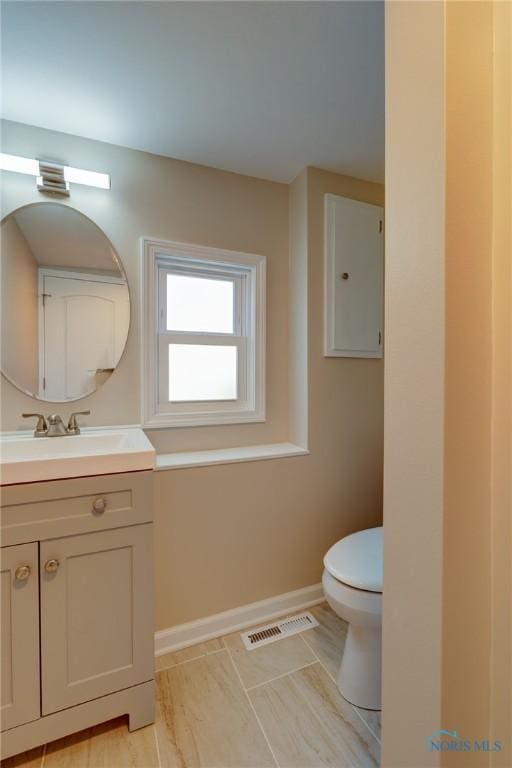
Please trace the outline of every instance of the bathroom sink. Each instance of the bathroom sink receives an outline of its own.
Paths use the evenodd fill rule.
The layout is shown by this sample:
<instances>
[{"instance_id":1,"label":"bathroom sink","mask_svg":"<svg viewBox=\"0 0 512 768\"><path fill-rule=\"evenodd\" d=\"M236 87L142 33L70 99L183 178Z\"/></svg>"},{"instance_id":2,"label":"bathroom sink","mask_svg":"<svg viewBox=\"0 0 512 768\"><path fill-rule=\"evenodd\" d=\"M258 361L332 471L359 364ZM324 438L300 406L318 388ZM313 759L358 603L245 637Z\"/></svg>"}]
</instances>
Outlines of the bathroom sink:
<instances>
[{"instance_id":1,"label":"bathroom sink","mask_svg":"<svg viewBox=\"0 0 512 768\"><path fill-rule=\"evenodd\" d=\"M106 474L153 469L155 464L155 450L142 430L137 428L118 429L84 430L77 436L48 437L36 438L30 435L9 434L0 436L0 472L2 485L33 482L65 478Z\"/></svg>"}]
</instances>

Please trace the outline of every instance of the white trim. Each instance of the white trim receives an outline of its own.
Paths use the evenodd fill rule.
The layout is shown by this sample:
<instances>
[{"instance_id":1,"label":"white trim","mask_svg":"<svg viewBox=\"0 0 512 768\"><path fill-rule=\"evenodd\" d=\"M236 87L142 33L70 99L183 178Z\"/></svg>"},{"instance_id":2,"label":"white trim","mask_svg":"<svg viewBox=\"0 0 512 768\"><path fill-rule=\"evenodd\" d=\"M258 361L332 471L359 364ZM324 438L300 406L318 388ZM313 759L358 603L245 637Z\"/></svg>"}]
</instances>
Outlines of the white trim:
<instances>
[{"instance_id":1,"label":"white trim","mask_svg":"<svg viewBox=\"0 0 512 768\"><path fill-rule=\"evenodd\" d=\"M144 428L150 429L255 422L265 421L265 354L266 344L265 331L266 307L265 303L266 285L266 260L264 256L171 241L167 241L141 237L140 304L141 309L140 346L142 351L141 372L142 421ZM247 364L255 367L249 371L247 400L242 411L239 407L226 406L223 411L218 407L212 408L211 412L190 411L189 413L167 412L158 409L157 378L157 352L155 340L155 330L158 326L156 276L158 255L189 262L209 260L214 265L227 267L244 266L250 276L251 310L247 317L248 326L246 335L253 351Z\"/></svg>"},{"instance_id":2,"label":"white trim","mask_svg":"<svg viewBox=\"0 0 512 768\"><path fill-rule=\"evenodd\" d=\"M44 279L45 275L39 266L37 272L38 294L37 298L38 310L38 395L44 392L45 366L45 329L44 322L45 316L43 295L44 291Z\"/></svg>"},{"instance_id":3,"label":"white trim","mask_svg":"<svg viewBox=\"0 0 512 768\"><path fill-rule=\"evenodd\" d=\"M159 656L211 639L243 629L255 624L269 621L289 612L301 610L319 604L325 600L322 583L314 585L239 607L194 621L157 631L155 635L155 655Z\"/></svg>"},{"instance_id":4,"label":"white trim","mask_svg":"<svg viewBox=\"0 0 512 768\"><path fill-rule=\"evenodd\" d=\"M113 284L127 285L126 277L113 275L103 272L99 273L74 270L67 268L51 267L43 266L38 268L39 275L43 277L54 277L64 279L75 279L90 282L97 282Z\"/></svg>"},{"instance_id":5,"label":"white trim","mask_svg":"<svg viewBox=\"0 0 512 768\"><path fill-rule=\"evenodd\" d=\"M291 457L310 454L308 450L292 443L276 443L264 445L258 445L230 448L162 454L157 455L155 471L158 471L224 464Z\"/></svg>"}]
</instances>

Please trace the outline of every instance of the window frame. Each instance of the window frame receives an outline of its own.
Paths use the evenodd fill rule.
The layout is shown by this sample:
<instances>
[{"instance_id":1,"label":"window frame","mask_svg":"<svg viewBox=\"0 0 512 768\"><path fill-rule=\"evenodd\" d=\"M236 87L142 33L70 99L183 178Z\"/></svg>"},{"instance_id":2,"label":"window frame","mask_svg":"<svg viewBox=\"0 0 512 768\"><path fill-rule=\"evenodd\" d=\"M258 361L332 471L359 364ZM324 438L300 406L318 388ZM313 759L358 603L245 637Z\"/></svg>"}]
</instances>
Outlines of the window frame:
<instances>
[{"instance_id":1,"label":"window frame","mask_svg":"<svg viewBox=\"0 0 512 768\"><path fill-rule=\"evenodd\" d=\"M266 260L264 256L176 242L142 238L141 245L142 262L141 277L141 365L142 425L147 428L161 428L231 424L265 421L265 318ZM180 401L171 403L160 396L168 383L168 344L180 342L238 347L237 383L238 400ZM234 282L234 314L233 333L167 331L166 276L169 272L216 279L226 279Z\"/></svg>"}]
</instances>

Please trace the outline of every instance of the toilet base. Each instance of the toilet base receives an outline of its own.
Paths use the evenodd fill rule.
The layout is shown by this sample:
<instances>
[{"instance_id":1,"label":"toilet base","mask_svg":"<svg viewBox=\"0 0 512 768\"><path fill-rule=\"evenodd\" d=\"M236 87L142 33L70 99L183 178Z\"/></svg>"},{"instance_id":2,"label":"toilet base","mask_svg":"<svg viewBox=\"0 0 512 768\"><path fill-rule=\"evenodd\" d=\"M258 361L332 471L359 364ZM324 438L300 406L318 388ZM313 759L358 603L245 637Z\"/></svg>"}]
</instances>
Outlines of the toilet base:
<instances>
[{"instance_id":1,"label":"toilet base","mask_svg":"<svg viewBox=\"0 0 512 768\"><path fill-rule=\"evenodd\" d=\"M344 698L357 707L373 710L381 710L381 628L375 629L356 627L350 623L337 680L338 687Z\"/></svg>"}]
</instances>

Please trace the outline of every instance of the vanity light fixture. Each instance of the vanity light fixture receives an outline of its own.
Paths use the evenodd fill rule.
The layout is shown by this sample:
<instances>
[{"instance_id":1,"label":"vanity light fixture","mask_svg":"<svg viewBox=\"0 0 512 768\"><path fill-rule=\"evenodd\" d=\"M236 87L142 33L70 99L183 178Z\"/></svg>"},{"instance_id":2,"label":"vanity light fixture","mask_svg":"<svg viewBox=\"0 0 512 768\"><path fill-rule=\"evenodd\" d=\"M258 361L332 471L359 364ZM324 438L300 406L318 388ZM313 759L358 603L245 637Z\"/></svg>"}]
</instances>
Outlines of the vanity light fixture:
<instances>
[{"instance_id":1,"label":"vanity light fixture","mask_svg":"<svg viewBox=\"0 0 512 768\"><path fill-rule=\"evenodd\" d=\"M0 153L0 170L11 171L31 175L37 177L37 186L40 191L63 195L69 195L69 183L75 183L105 189L110 189L110 175L62 165L52 162L22 157L8 154Z\"/></svg>"},{"instance_id":2,"label":"vanity light fixture","mask_svg":"<svg viewBox=\"0 0 512 768\"><path fill-rule=\"evenodd\" d=\"M39 174L36 180L38 190L44 193L49 193L58 195L69 196L69 184L67 180L66 182L63 165L42 161L38 161L38 166Z\"/></svg>"}]
</instances>

